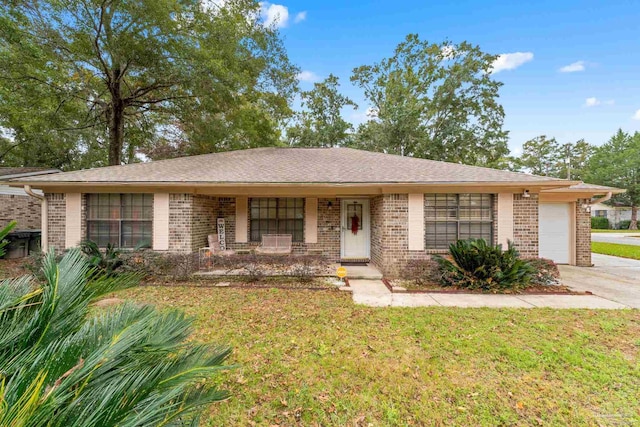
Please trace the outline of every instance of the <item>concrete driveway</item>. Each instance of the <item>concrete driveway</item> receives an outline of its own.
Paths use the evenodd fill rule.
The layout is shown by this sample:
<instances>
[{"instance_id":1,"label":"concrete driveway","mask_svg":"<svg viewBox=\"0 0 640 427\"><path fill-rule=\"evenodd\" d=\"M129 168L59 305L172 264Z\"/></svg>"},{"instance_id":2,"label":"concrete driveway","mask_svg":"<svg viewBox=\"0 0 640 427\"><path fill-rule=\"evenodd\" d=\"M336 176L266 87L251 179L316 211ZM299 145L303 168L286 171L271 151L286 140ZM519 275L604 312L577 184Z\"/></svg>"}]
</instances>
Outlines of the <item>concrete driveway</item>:
<instances>
[{"instance_id":1,"label":"concrete driveway","mask_svg":"<svg viewBox=\"0 0 640 427\"><path fill-rule=\"evenodd\" d=\"M615 243L620 244L632 245L636 245L640 246L640 232L636 232L634 233L591 233L591 237L592 241L597 242Z\"/></svg>"},{"instance_id":2,"label":"concrete driveway","mask_svg":"<svg viewBox=\"0 0 640 427\"><path fill-rule=\"evenodd\" d=\"M595 267L588 268L563 265L559 266L563 283L577 291L590 291L596 295L625 305L634 308L640 308L640 261L598 254L592 254L592 260Z\"/></svg>"}]
</instances>

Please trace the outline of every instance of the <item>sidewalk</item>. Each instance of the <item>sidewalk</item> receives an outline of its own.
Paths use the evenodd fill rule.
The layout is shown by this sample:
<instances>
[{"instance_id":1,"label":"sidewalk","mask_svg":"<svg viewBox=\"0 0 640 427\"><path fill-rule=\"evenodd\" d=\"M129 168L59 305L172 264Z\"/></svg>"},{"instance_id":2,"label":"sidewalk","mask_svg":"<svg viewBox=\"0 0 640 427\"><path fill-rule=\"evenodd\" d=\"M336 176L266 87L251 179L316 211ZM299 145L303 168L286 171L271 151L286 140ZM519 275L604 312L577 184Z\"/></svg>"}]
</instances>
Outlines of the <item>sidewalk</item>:
<instances>
[{"instance_id":1,"label":"sidewalk","mask_svg":"<svg viewBox=\"0 0 640 427\"><path fill-rule=\"evenodd\" d=\"M415 294L391 293L380 280L366 280L350 279L349 283L352 289L354 303L376 307L384 307L388 306L403 307L443 306L452 307L481 307L504 308L537 308L535 307L586 309L619 309L630 308L629 306L594 295L505 295L483 294L453 294L435 293Z\"/></svg>"}]
</instances>

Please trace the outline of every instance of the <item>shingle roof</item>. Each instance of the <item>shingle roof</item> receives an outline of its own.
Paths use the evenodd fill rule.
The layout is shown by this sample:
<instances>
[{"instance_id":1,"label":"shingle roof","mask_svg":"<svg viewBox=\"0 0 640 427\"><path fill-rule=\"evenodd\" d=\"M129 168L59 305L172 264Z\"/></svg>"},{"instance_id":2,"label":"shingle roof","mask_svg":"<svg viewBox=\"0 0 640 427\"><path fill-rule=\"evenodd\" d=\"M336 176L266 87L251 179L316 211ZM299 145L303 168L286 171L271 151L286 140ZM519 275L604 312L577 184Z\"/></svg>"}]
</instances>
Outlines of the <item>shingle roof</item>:
<instances>
[{"instance_id":1,"label":"shingle roof","mask_svg":"<svg viewBox=\"0 0 640 427\"><path fill-rule=\"evenodd\" d=\"M48 168L42 167L0 167L0 179L4 178L22 176L34 175L38 175L59 172L59 170L55 169Z\"/></svg>"},{"instance_id":2,"label":"shingle roof","mask_svg":"<svg viewBox=\"0 0 640 427\"><path fill-rule=\"evenodd\" d=\"M611 192L614 194L618 194L626 192L626 190L618 188L582 182L565 188L559 188L547 190L553 192L569 192L578 193L582 192L593 193L594 195L601 194L605 194Z\"/></svg>"},{"instance_id":3,"label":"shingle roof","mask_svg":"<svg viewBox=\"0 0 640 427\"><path fill-rule=\"evenodd\" d=\"M314 183L342 184L395 183L490 183L559 183L559 179L472 166L343 148L257 148L157 161L68 172L20 179L25 182L32 181L47 183L104 183L115 182L138 183L216 183L220 184L249 183L259 184Z\"/></svg>"}]
</instances>

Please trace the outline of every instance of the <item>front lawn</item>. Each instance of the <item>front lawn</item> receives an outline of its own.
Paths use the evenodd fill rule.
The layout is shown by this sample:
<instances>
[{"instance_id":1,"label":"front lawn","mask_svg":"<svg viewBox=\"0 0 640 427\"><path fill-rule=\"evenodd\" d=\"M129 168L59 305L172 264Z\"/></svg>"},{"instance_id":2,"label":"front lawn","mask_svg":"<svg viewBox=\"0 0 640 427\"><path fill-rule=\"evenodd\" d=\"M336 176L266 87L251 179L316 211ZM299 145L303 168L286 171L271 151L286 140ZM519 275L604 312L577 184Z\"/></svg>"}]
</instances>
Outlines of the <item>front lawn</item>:
<instances>
[{"instance_id":1,"label":"front lawn","mask_svg":"<svg viewBox=\"0 0 640 427\"><path fill-rule=\"evenodd\" d=\"M223 386L231 391L232 399L212 407L202 425L361 426L434 425L438 426L503 425L631 425L640 423L640 362L640 311L615 311L531 309L371 308L353 305L350 294L336 291L168 287L140 287L119 293L118 297L153 303L161 307L179 307L197 318L196 339L233 345L232 362L239 368L222 373Z\"/></svg>"},{"instance_id":2,"label":"front lawn","mask_svg":"<svg viewBox=\"0 0 640 427\"><path fill-rule=\"evenodd\" d=\"M600 254L609 255L640 260L640 246L634 245L628 245L611 243L601 242L591 242L592 252Z\"/></svg>"},{"instance_id":3,"label":"front lawn","mask_svg":"<svg viewBox=\"0 0 640 427\"><path fill-rule=\"evenodd\" d=\"M640 234L640 231L638 230L620 229L622 230L616 229L617 230L609 229L591 229L591 233L635 233Z\"/></svg>"}]
</instances>

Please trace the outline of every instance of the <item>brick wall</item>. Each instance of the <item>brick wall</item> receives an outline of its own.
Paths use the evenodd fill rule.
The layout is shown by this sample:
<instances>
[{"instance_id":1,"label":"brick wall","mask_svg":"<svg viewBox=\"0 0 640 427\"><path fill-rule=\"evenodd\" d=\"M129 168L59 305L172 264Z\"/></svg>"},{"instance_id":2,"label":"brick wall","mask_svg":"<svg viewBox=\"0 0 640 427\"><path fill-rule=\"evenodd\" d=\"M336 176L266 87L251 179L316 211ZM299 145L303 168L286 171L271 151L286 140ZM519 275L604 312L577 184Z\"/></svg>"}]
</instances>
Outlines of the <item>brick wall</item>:
<instances>
[{"instance_id":1,"label":"brick wall","mask_svg":"<svg viewBox=\"0 0 640 427\"><path fill-rule=\"evenodd\" d=\"M583 205L591 203L589 199L578 199L575 204L576 214L575 212L576 224L576 265L579 266L587 267L592 265L591 254L591 214L589 209L585 209Z\"/></svg>"},{"instance_id":2,"label":"brick wall","mask_svg":"<svg viewBox=\"0 0 640 427\"><path fill-rule=\"evenodd\" d=\"M48 238L49 250L55 249L57 253L64 251L65 245L66 206L65 195L61 193L47 193L45 195L48 205Z\"/></svg>"},{"instance_id":3,"label":"brick wall","mask_svg":"<svg viewBox=\"0 0 640 427\"><path fill-rule=\"evenodd\" d=\"M192 230L192 220L193 196L189 194L169 194L169 251L176 252L192 252L192 240L191 236Z\"/></svg>"},{"instance_id":4,"label":"brick wall","mask_svg":"<svg viewBox=\"0 0 640 427\"><path fill-rule=\"evenodd\" d=\"M527 199L520 194L514 194L513 214L514 220L514 243L523 257L538 257L539 248L538 241L538 194L531 194Z\"/></svg>"},{"instance_id":5,"label":"brick wall","mask_svg":"<svg viewBox=\"0 0 640 427\"><path fill-rule=\"evenodd\" d=\"M216 213L218 205L217 198L200 195L194 195L192 200L191 250L195 252L200 248L208 246L208 235L216 233Z\"/></svg>"},{"instance_id":6,"label":"brick wall","mask_svg":"<svg viewBox=\"0 0 640 427\"><path fill-rule=\"evenodd\" d=\"M36 198L26 195L20 195L8 194L6 195L0 195L0 229L5 227L10 221L17 220L17 225L14 230L41 229L41 202Z\"/></svg>"}]
</instances>

